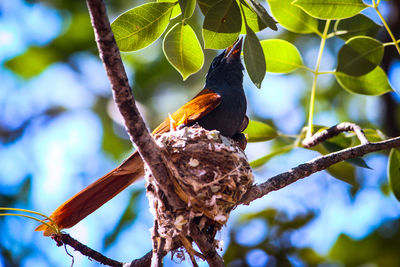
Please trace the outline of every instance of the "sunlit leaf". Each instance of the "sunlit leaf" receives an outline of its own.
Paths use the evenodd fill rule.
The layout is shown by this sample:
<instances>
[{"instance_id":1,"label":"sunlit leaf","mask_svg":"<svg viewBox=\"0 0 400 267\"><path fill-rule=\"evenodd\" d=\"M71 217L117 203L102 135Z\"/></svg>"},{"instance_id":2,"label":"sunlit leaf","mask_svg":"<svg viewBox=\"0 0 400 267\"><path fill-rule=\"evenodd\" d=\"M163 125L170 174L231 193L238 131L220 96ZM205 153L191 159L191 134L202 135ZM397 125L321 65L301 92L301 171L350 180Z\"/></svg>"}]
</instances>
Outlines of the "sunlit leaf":
<instances>
[{"instance_id":1,"label":"sunlit leaf","mask_svg":"<svg viewBox=\"0 0 400 267\"><path fill-rule=\"evenodd\" d=\"M278 39L262 40L261 45L263 49L266 63L267 71L277 73L287 73L293 71L299 67L303 65L301 56L299 52L295 46L287 41Z\"/></svg>"},{"instance_id":2,"label":"sunlit leaf","mask_svg":"<svg viewBox=\"0 0 400 267\"><path fill-rule=\"evenodd\" d=\"M341 19L351 17L359 13L368 6L361 1L363 0L294 0L293 4L302 8L305 12L314 17L322 19Z\"/></svg>"},{"instance_id":3,"label":"sunlit leaf","mask_svg":"<svg viewBox=\"0 0 400 267\"><path fill-rule=\"evenodd\" d=\"M261 85L266 73L266 66L264 54L260 42L257 37L255 33L251 29L251 28L246 25L246 29L247 33L244 44L243 52L244 56L244 62L248 73L253 83L260 89Z\"/></svg>"},{"instance_id":4,"label":"sunlit leaf","mask_svg":"<svg viewBox=\"0 0 400 267\"><path fill-rule=\"evenodd\" d=\"M356 77L345 74L339 72L335 72L335 75L338 82L343 88L352 93L367 95L380 95L393 90L390 85L387 77L384 71L378 66L372 71L362 76Z\"/></svg>"},{"instance_id":5,"label":"sunlit leaf","mask_svg":"<svg viewBox=\"0 0 400 267\"><path fill-rule=\"evenodd\" d=\"M192 16L195 9L196 4L196 0L179 0L179 4L183 13L183 18L186 19L190 18Z\"/></svg>"},{"instance_id":6,"label":"sunlit leaf","mask_svg":"<svg viewBox=\"0 0 400 267\"><path fill-rule=\"evenodd\" d=\"M345 40L347 40L355 36L369 36L375 38L379 29L382 27L377 24L372 20L363 14L359 14L355 16L347 19L337 20L335 24L335 31L337 36Z\"/></svg>"},{"instance_id":7,"label":"sunlit leaf","mask_svg":"<svg viewBox=\"0 0 400 267\"><path fill-rule=\"evenodd\" d=\"M280 25L290 31L298 33L309 33L318 32L318 20L312 17L306 13L298 7L291 4L292 0L268 0L273 16L277 19Z\"/></svg>"},{"instance_id":8,"label":"sunlit leaf","mask_svg":"<svg viewBox=\"0 0 400 267\"><path fill-rule=\"evenodd\" d=\"M246 0L248 3L252 8L258 15L259 17L264 23L266 25L270 28L275 31L279 30L278 29L276 25L276 21L270 16L266 10L258 1L259 0Z\"/></svg>"},{"instance_id":9,"label":"sunlit leaf","mask_svg":"<svg viewBox=\"0 0 400 267\"><path fill-rule=\"evenodd\" d=\"M164 2L153 2L138 6L120 15L111 25L113 31L118 45L121 51L133 51L141 49L149 45L159 38L168 25L172 10L175 7L176 3Z\"/></svg>"},{"instance_id":10,"label":"sunlit leaf","mask_svg":"<svg viewBox=\"0 0 400 267\"><path fill-rule=\"evenodd\" d=\"M262 30L267 27L265 23L261 20L257 14L245 1L246 0L237 0L238 4L240 4L240 7L246 19L247 24L254 32L258 32ZM246 24L242 22L242 26L241 33L244 34L246 33ZM244 21L243 14L242 15L242 21Z\"/></svg>"},{"instance_id":11,"label":"sunlit leaf","mask_svg":"<svg viewBox=\"0 0 400 267\"><path fill-rule=\"evenodd\" d=\"M203 36L205 48L216 49L223 49L227 47L236 41L240 33L242 23L240 10L235 0L222 0L217 3L210 8L209 9L205 16L203 26Z\"/></svg>"},{"instance_id":12,"label":"sunlit leaf","mask_svg":"<svg viewBox=\"0 0 400 267\"><path fill-rule=\"evenodd\" d=\"M377 40L370 37L364 36L357 36L350 39L343 45L338 54L338 62L337 71L353 76L360 76L366 74L375 69L382 59L384 50L383 44Z\"/></svg>"},{"instance_id":13,"label":"sunlit leaf","mask_svg":"<svg viewBox=\"0 0 400 267\"><path fill-rule=\"evenodd\" d=\"M278 136L278 132L271 126L265 123L257 121L251 120L250 120L248 125L244 132L242 133L247 134L249 143L250 142L256 142L267 141L272 139Z\"/></svg>"},{"instance_id":14,"label":"sunlit leaf","mask_svg":"<svg viewBox=\"0 0 400 267\"><path fill-rule=\"evenodd\" d=\"M204 61L204 55L200 44L194 31L188 24L183 24L182 22L176 24L165 36L163 43L163 49L166 56L168 60L178 71L182 76L184 80L190 75L200 70L203 65Z\"/></svg>"},{"instance_id":15,"label":"sunlit leaf","mask_svg":"<svg viewBox=\"0 0 400 267\"><path fill-rule=\"evenodd\" d=\"M397 149L391 149L390 156L389 154L388 171L388 177L390 186L392 191L396 198L400 201L400 151Z\"/></svg>"},{"instance_id":16,"label":"sunlit leaf","mask_svg":"<svg viewBox=\"0 0 400 267\"><path fill-rule=\"evenodd\" d=\"M171 15L171 19L176 17L180 15L182 13L181 8L179 4L177 4L172 10ZM159 0L156 2L170 2L175 3L179 0Z\"/></svg>"},{"instance_id":17,"label":"sunlit leaf","mask_svg":"<svg viewBox=\"0 0 400 267\"><path fill-rule=\"evenodd\" d=\"M364 132L367 138L370 142L377 142L385 140L387 138L384 133L377 129L363 129Z\"/></svg>"}]
</instances>

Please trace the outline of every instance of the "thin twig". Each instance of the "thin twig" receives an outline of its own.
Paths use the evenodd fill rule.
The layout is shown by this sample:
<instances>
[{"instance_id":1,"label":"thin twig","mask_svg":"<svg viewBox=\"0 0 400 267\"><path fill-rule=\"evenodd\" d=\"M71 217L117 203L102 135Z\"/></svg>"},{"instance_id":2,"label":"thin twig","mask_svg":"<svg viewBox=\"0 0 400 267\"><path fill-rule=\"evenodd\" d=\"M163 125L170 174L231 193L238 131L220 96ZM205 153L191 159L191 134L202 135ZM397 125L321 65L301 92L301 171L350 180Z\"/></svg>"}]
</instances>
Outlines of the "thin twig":
<instances>
[{"instance_id":1,"label":"thin twig","mask_svg":"<svg viewBox=\"0 0 400 267\"><path fill-rule=\"evenodd\" d=\"M354 131L357 136L361 144L366 144L370 143L366 137L364 132L361 127L353 123L347 122L343 122L332 127L315 134L312 136L303 140L302 144L305 148L309 148L314 146L325 141L326 140L346 131Z\"/></svg>"},{"instance_id":2,"label":"thin twig","mask_svg":"<svg viewBox=\"0 0 400 267\"><path fill-rule=\"evenodd\" d=\"M98 252L81 243L75 239L73 238L68 234L63 233L58 235L53 235L52 238L56 241L58 246L63 245L68 245L78 251L83 255L87 256L92 259L100 263L109 266L123 267L123 263L114 260L109 258Z\"/></svg>"},{"instance_id":3,"label":"thin twig","mask_svg":"<svg viewBox=\"0 0 400 267\"><path fill-rule=\"evenodd\" d=\"M336 163L346 160L359 157L369 153L392 148L400 146L400 137L390 139L379 142L363 144L319 157L295 167L288 171L270 178L266 182L252 186L239 202L238 204L248 204L253 201L264 196L270 192L278 190L314 173L326 169Z\"/></svg>"}]
</instances>

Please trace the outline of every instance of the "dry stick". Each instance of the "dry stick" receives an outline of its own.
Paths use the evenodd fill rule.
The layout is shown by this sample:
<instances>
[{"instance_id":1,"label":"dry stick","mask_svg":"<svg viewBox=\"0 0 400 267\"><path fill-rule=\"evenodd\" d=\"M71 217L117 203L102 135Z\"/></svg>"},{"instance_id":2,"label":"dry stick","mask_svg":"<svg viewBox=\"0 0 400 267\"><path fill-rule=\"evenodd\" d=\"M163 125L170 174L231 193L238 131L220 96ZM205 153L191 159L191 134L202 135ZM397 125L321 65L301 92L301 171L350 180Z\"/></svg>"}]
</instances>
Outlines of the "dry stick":
<instances>
[{"instance_id":1,"label":"dry stick","mask_svg":"<svg viewBox=\"0 0 400 267\"><path fill-rule=\"evenodd\" d=\"M266 182L252 186L239 202L238 204L248 204L253 201L264 196L270 192L278 190L314 173L325 169L336 163L346 160L359 157L369 153L392 148L400 146L400 137L390 139L379 142L363 144L326 155L318 157L312 160L302 164L288 171L270 178Z\"/></svg>"},{"instance_id":2,"label":"dry stick","mask_svg":"<svg viewBox=\"0 0 400 267\"><path fill-rule=\"evenodd\" d=\"M353 123L345 122L344 122L327 129L315 134L309 138L306 138L302 143L302 144L305 148L309 148L325 141L326 140L335 136L342 132L348 131L352 131L355 132L361 144L366 144L370 143L366 137L364 132L361 127Z\"/></svg>"},{"instance_id":3,"label":"dry stick","mask_svg":"<svg viewBox=\"0 0 400 267\"><path fill-rule=\"evenodd\" d=\"M175 193L170 178L170 173L166 165L167 160L155 142L145 125L144 121L137 108L120 55L119 49L114 38L106 12L106 8L103 0L86 0L88 7L99 53L112 88L114 99L124 120L127 131L130 136L132 142L138 151L140 155L149 168L154 177L164 192L171 206L176 207L183 207L184 204Z\"/></svg>"},{"instance_id":4,"label":"dry stick","mask_svg":"<svg viewBox=\"0 0 400 267\"><path fill-rule=\"evenodd\" d=\"M56 241L58 246L65 244L70 246L81 253L82 254L105 265L111 266L122 267L123 263L116 261L112 259L108 258L100 253L90 248L73 238L68 234L62 234L58 235L53 235L52 238Z\"/></svg>"}]
</instances>

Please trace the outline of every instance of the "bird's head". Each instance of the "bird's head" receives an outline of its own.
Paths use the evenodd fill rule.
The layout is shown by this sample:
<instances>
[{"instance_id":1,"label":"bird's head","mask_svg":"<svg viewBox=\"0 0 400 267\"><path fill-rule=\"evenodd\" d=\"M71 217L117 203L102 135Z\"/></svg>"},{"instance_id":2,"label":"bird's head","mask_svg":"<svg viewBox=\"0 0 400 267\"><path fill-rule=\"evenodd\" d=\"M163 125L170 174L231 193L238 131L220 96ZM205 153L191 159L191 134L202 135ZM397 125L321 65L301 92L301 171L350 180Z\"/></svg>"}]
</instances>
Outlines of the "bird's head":
<instances>
[{"instance_id":1,"label":"bird's head","mask_svg":"<svg viewBox=\"0 0 400 267\"><path fill-rule=\"evenodd\" d=\"M223 52L215 57L211 64L206 77L206 87L210 87L214 85L219 85L219 83L238 84L242 85L243 81L243 66L240 59L240 56L242 48L242 37L230 46L231 47L226 48Z\"/></svg>"}]
</instances>

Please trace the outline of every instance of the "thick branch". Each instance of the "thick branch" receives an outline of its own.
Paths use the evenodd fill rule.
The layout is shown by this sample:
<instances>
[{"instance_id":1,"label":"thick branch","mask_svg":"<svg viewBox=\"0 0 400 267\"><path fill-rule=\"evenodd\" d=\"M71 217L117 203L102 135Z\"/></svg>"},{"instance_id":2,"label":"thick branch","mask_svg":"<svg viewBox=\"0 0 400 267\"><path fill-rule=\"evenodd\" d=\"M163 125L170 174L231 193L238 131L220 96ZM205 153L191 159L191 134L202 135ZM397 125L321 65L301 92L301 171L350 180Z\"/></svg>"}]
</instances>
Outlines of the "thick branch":
<instances>
[{"instance_id":1,"label":"thick branch","mask_svg":"<svg viewBox=\"0 0 400 267\"><path fill-rule=\"evenodd\" d=\"M326 169L336 163L353 158L360 157L369 153L392 148L400 146L400 137L394 138L379 142L363 144L326 155L318 157L310 161L300 165L288 171L272 177L262 184L254 185L244 196L238 204L248 204L252 201L262 197L271 192L278 190L291 184L316 172Z\"/></svg>"},{"instance_id":2,"label":"thick branch","mask_svg":"<svg viewBox=\"0 0 400 267\"><path fill-rule=\"evenodd\" d=\"M91 18L92 25L94 29L96 41L101 58L111 85L115 101L124 119L125 125L133 143L144 161L148 166L156 180L167 195L166 196L169 201L173 202L173 206L178 206L182 202L175 194L172 184L169 179L169 172L166 166L166 161L165 157L161 152L146 127L144 121L137 108L135 102L121 58L120 53L110 26L103 0L86 0Z\"/></svg>"}]
</instances>

